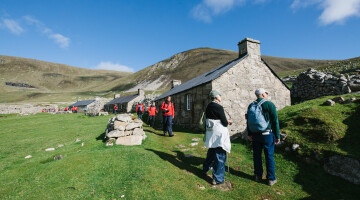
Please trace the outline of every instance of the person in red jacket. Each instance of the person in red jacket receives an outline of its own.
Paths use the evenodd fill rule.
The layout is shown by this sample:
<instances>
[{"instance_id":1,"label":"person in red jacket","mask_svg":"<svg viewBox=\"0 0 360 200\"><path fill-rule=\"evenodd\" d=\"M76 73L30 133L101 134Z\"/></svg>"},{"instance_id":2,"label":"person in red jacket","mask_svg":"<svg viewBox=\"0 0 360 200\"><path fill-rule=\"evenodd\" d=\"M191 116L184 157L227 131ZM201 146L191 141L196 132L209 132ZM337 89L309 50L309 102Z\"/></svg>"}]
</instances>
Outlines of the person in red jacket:
<instances>
[{"instance_id":1,"label":"person in red jacket","mask_svg":"<svg viewBox=\"0 0 360 200\"><path fill-rule=\"evenodd\" d=\"M65 106L64 111L68 111L68 107L66 107Z\"/></svg>"},{"instance_id":2,"label":"person in red jacket","mask_svg":"<svg viewBox=\"0 0 360 200\"><path fill-rule=\"evenodd\" d=\"M76 107L74 107L75 113L79 112L78 111L78 108Z\"/></svg>"},{"instance_id":3,"label":"person in red jacket","mask_svg":"<svg viewBox=\"0 0 360 200\"><path fill-rule=\"evenodd\" d=\"M114 107L114 111L115 115L116 115L118 108L117 104L115 104Z\"/></svg>"},{"instance_id":4,"label":"person in red jacket","mask_svg":"<svg viewBox=\"0 0 360 200\"><path fill-rule=\"evenodd\" d=\"M149 125L152 127L154 127L155 117L156 113L158 113L157 108L156 110L155 102L152 102L152 104L148 109L149 115L148 122L149 120Z\"/></svg>"},{"instance_id":5,"label":"person in red jacket","mask_svg":"<svg viewBox=\"0 0 360 200\"><path fill-rule=\"evenodd\" d=\"M163 115L163 130L164 136L166 136L166 132L168 132L170 137L174 136L172 132L172 122L174 118L175 114L174 109L174 105L171 101L171 96L168 96L164 102L162 104L161 108Z\"/></svg>"},{"instance_id":6,"label":"person in red jacket","mask_svg":"<svg viewBox=\"0 0 360 200\"><path fill-rule=\"evenodd\" d=\"M139 118L142 120L142 115L144 111L144 105L139 102L137 106L136 107L136 113L137 113Z\"/></svg>"}]
</instances>

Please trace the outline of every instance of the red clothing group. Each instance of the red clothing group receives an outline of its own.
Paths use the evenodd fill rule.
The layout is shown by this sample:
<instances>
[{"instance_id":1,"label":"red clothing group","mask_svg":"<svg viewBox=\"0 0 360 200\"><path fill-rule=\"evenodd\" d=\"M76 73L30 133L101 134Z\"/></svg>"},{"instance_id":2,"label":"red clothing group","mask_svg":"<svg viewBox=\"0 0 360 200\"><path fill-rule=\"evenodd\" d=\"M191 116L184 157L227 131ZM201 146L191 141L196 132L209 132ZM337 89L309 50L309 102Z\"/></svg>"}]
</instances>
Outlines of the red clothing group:
<instances>
[{"instance_id":1,"label":"red clothing group","mask_svg":"<svg viewBox=\"0 0 360 200\"><path fill-rule=\"evenodd\" d=\"M142 104L138 104L136 107L136 112L144 112L144 105ZM141 109L140 111L140 107L141 105Z\"/></svg>"},{"instance_id":2,"label":"red clothing group","mask_svg":"<svg viewBox=\"0 0 360 200\"><path fill-rule=\"evenodd\" d=\"M150 106L148 109L149 115L151 116L155 116L155 115L157 111L156 106Z\"/></svg>"},{"instance_id":3,"label":"red clothing group","mask_svg":"<svg viewBox=\"0 0 360 200\"><path fill-rule=\"evenodd\" d=\"M168 102L168 104L166 101L162 103L161 110L163 111L163 115L168 116L172 115L174 117L175 114L174 109L174 104L172 102ZM165 111L168 110L168 112Z\"/></svg>"}]
</instances>

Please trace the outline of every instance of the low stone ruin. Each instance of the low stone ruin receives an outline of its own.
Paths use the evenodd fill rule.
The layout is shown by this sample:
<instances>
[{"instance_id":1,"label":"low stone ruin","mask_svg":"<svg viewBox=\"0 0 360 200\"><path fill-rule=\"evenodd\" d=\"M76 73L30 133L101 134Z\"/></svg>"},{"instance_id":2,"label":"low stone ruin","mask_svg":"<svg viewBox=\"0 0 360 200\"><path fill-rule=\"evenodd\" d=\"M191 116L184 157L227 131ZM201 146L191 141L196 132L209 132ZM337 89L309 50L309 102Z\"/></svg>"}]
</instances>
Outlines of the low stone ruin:
<instances>
[{"instance_id":1,"label":"low stone ruin","mask_svg":"<svg viewBox=\"0 0 360 200\"><path fill-rule=\"evenodd\" d=\"M87 105L87 110L86 115L92 116L96 116L107 115L109 114L104 112L101 110L103 109L105 104L111 100L107 98L105 98L95 97L95 101L91 104L88 107Z\"/></svg>"},{"instance_id":2,"label":"low stone ruin","mask_svg":"<svg viewBox=\"0 0 360 200\"><path fill-rule=\"evenodd\" d=\"M344 75L340 74L336 75L328 74L321 72L317 71L314 69L308 69L307 71L300 73L293 85L291 89L291 93L292 97L297 99L301 101L306 100L314 99L322 96L337 95L349 93L351 92L351 90L348 83L348 79Z\"/></svg>"},{"instance_id":3,"label":"low stone ruin","mask_svg":"<svg viewBox=\"0 0 360 200\"><path fill-rule=\"evenodd\" d=\"M143 140L145 140L146 136L145 132L143 130L143 122L139 119L130 114L121 114L109 119L107 127L105 132L106 134L106 138L108 138L107 144L105 145L109 146L113 146L114 143L118 145L141 145Z\"/></svg>"}]
</instances>

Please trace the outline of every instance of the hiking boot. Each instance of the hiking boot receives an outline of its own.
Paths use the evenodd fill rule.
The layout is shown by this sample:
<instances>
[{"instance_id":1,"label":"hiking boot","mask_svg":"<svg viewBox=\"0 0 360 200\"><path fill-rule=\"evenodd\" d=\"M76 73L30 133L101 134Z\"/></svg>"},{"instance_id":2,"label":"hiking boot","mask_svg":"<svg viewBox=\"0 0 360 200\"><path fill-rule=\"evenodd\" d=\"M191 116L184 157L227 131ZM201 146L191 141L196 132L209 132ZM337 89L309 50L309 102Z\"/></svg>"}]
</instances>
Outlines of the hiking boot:
<instances>
[{"instance_id":1,"label":"hiking boot","mask_svg":"<svg viewBox=\"0 0 360 200\"><path fill-rule=\"evenodd\" d=\"M259 182L265 178L265 174L264 173L262 177L260 177L256 175L254 177L255 182Z\"/></svg>"},{"instance_id":2,"label":"hiking boot","mask_svg":"<svg viewBox=\"0 0 360 200\"><path fill-rule=\"evenodd\" d=\"M211 184L213 185L217 185L217 184L215 180L212 180Z\"/></svg>"},{"instance_id":3,"label":"hiking boot","mask_svg":"<svg viewBox=\"0 0 360 200\"><path fill-rule=\"evenodd\" d=\"M169 137L173 137L175 135L169 135Z\"/></svg>"},{"instance_id":4,"label":"hiking boot","mask_svg":"<svg viewBox=\"0 0 360 200\"><path fill-rule=\"evenodd\" d=\"M277 179L273 180L268 180L268 185L271 186L272 186L277 183Z\"/></svg>"}]
</instances>

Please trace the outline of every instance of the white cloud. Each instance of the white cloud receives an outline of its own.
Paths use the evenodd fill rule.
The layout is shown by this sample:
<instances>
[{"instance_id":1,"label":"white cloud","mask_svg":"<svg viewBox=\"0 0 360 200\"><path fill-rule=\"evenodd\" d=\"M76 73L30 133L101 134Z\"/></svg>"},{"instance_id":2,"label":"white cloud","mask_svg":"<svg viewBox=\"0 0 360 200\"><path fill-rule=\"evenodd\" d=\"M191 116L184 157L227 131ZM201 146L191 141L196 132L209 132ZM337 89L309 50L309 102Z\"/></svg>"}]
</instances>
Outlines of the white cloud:
<instances>
[{"instance_id":1,"label":"white cloud","mask_svg":"<svg viewBox=\"0 0 360 200\"><path fill-rule=\"evenodd\" d=\"M321 23L325 25L327 25L333 23L342 23L348 18L354 16L360 16L360 0L327 0L321 5L325 8L323 12L319 18Z\"/></svg>"},{"instance_id":2,"label":"white cloud","mask_svg":"<svg viewBox=\"0 0 360 200\"><path fill-rule=\"evenodd\" d=\"M56 33L57 34L51 34L47 37L54 39L55 42L62 48L67 48L69 46L70 40L70 39L60 34Z\"/></svg>"},{"instance_id":3,"label":"white cloud","mask_svg":"<svg viewBox=\"0 0 360 200\"><path fill-rule=\"evenodd\" d=\"M192 16L196 19L209 23L212 21L212 17L218 15L226 13L234 7L241 4L245 3L246 0L203 0L203 1L194 7L191 12ZM264 2L266 0L256 0L256 3L260 1Z\"/></svg>"},{"instance_id":4,"label":"white cloud","mask_svg":"<svg viewBox=\"0 0 360 200\"><path fill-rule=\"evenodd\" d=\"M45 35L49 38L51 39L62 48L68 48L70 43L70 38L66 37L63 35L59 33L55 33L50 29L46 26L40 21L30 16L24 16L23 19L30 25L35 25L38 31Z\"/></svg>"},{"instance_id":5,"label":"white cloud","mask_svg":"<svg viewBox=\"0 0 360 200\"><path fill-rule=\"evenodd\" d=\"M20 35L23 31L24 33L24 29L20 26L18 22L12 19L4 19L3 18L1 27L3 27L7 29L13 33L13 34Z\"/></svg>"},{"instance_id":6,"label":"white cloud","mask_svg":"<svg viewBox=\"0 0 360 200\"><path fill-rule=\"evenodd\" d=\"M347 18L355 16L359 17L360 15L360 0L294 0L291 6L291 8L295 10L299 8L304 8L310 6L316 5L321 9L323 10L321 15L319 16L319 20L322 25L328 25L334 23L344 23Z\"/></svg>"},{"instance_id":7,"label":"white cloud","mask_svg":"<svg viewBox=\"0 0 360 200\"><path fill-rule=\"evenodd\" d=\"M112 70L126 72L134 72L134 69L130 67L123 65L119 65L121 64L114 63L107 61L108 62L103 61L101 62L94 68L97 69Z\"/></svg>"}]
</instances>

